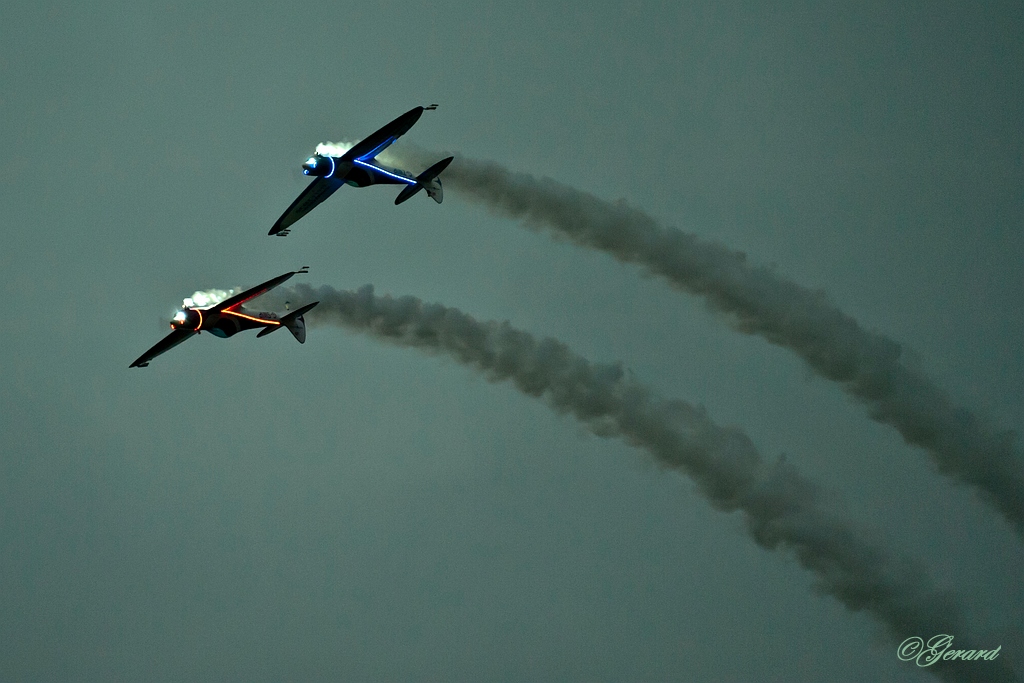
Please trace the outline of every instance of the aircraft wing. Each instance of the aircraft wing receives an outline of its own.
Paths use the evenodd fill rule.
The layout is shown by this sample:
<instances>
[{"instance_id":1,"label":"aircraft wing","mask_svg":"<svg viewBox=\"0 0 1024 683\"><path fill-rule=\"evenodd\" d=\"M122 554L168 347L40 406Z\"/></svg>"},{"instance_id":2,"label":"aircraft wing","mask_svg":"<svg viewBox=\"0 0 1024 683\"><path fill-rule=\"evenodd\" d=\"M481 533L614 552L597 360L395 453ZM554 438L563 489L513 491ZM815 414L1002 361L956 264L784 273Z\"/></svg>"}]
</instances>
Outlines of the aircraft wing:
<instances>
[{"instance_id":1,"label":"aircraft wing","mask_svg":"<svg viewBox=\"0 0 1024 683\"><path fill-rule=\"evenodd\" d=\"M213 306L209 309L218 312L234 309L248 301L261 295L273 288L278 286L286 281L296 274L308 272L305 267L297 271L289 272L274 278L254 287L228 298Z\"/></svg>"},{"instance_id":2,"label":"aircraft wing","mask_svg":"<svg viewBox=\"0 0 1024 683\"><path fill-rule=\"evenodd\" d=\"M175 329L159 342L152 347L132 363L129 367L146 367L152 359L176 346L196 334L196 330L189 330Z\"/></svg>"},{"instance_id":3,"label":"aircraft wing","mask_svg":"<svg viewBox=\"0 0 1024 683\"><path fill-rule=\"evenodd\" d=\"M289 227L326 199L344 184L341 180L320 176L310 183L274 224L268 234L273 235L281 233L286 234Z\"/></svg>"},{"instance_id":4,"label":"aircraft wing","mask_svg":"<svg viewBox=\"0 0 1024 683\"><path fill-rule=\"evenodd\" d=\"M341 157L342 162L359 160L363 161L372 159L410 129L418 120L424 111L424 107L420 106L412 109L384 126L352 147L346 154Z\"/></svg>"}]
</instances>

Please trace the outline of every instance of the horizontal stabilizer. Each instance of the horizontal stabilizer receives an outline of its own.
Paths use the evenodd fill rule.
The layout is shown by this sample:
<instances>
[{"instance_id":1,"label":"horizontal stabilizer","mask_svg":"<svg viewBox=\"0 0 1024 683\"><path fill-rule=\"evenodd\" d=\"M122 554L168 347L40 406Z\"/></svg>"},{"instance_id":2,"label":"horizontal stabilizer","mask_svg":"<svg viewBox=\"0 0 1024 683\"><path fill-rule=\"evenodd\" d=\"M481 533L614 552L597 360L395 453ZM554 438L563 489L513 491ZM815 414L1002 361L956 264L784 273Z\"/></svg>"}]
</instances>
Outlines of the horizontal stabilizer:
<instances>
[{"instance_id":1,"label":"horizontal stabilizer","mask_svg":"<svg viewBox=\"0 0 1024 683\"><path fill-rule=\"evenodd\" d=\"M266 335L283 327L287 327L299 343L305 343L305 326L303 314L316 306L320 302L312 302L282 317L279 325L269 325L257 334L257 338Z\"/></svg>"},{"instance_id":2,"label":"horizontal stabilizer","mask_svg":"<svg viewBox=\"0 0 1024 683\"><path fill-rule=\"evenodd\" d=\"M257 334L257 338L262 337L275 331L280 328L280 325L268 325L262 330Z\"/></svg>"},{"instance_id":3,"label":"horizontal stabilizer","mask_svg":"<svg viewBox=\"0 0 1024 683\"><path fill-rule=\"evenodd\" d=\"M395 200L395 204L398 205L409 199L418 192L423 189L423 186L418 182L405 186Z\"/></svg>"},{"instance_id":4,"label":"horizontal stabilizer","mask_svg":"<svg viewBox=\"0 0 1024 683\"><path fill-rule=\"evenodd\" d=\"M426 190L429 196L434 199L436 203L441 203L443 198L443 192L440 180L437 176L446 169L454 157L448 157L431 166L416 178L416 182L403 189L395 200L396 205L403 203L422 189Z\"/></svg>"},{"instance_id":5,"label":"horizontal stabilizer","mask_svg":"<svg viewBox=\"0 0 1024 683\"><path fill-rule=\"evenodd\" d=\"M434 164L417 177L417 181L421 182L425 182L436 177L447 168L449 164L453 161L454 157L450 156Z\"/></svg>"}]
</instances>

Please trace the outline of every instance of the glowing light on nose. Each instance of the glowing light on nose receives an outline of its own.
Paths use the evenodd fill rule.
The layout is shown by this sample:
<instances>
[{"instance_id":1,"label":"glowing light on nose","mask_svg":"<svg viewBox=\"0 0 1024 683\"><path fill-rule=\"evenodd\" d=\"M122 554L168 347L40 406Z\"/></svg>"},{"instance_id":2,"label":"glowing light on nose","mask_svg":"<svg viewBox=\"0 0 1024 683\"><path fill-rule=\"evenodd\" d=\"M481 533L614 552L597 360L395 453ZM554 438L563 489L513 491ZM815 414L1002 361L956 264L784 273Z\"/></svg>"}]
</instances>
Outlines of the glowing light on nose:
<instances>
[{"instance_id":1,"label":"glowing light on nose","mask_svg":"<svg viewBox=\"0 0 1024 683\"><path fill-rule=\"evenodd\" d=\"M315 157L310 157L310 158L306 160L305 165L312 167L316 166L317 161Z\"/></svg>"}]
</instances>

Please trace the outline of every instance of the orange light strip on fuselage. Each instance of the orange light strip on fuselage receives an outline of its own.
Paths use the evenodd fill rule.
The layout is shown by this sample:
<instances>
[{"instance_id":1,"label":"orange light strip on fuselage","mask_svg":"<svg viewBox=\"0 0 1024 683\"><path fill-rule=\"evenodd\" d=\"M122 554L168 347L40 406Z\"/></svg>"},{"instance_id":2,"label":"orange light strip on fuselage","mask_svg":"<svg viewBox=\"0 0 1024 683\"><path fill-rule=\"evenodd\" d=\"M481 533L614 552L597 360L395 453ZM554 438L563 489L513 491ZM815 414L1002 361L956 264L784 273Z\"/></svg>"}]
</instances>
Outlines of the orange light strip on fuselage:
<instances>
[{"instance_id":1,"label":"orange light strip on fuselage","mask_svg":"<svg viewBox=\"0 0 1024 683\"><path fill-rule=\"evenodd\" d=\"M267 320L230 310L225 310L220 313L232 315L253 321L265 324L279 325L282 323L277 320Z\"/></svg>"}]
</instances>

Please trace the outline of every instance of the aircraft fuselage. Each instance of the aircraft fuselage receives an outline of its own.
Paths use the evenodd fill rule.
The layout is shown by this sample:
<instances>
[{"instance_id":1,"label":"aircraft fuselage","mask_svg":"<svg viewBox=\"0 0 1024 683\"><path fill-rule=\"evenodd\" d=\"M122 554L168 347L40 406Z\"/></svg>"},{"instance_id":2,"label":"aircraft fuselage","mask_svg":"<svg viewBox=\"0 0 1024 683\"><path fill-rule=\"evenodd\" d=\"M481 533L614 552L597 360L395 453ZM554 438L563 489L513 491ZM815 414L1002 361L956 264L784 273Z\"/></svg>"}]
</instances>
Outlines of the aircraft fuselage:
<instances>
[{"instance_id":1,"label":"aircraft fuselage","mask_svg":"<svg viewBox=\"0 0 1024 683\"><path fill-rule=\"evenodd\" d=\"M404 170L382 164L378 160L366 161L360 160L344 161L342 157L331 157L317 154L309 158L303 165L304 174L335 180L354 187L365 187L377 184L415 184L416 177Z\"/></svg>"},{"instance_id":2,"label":"aircraft fuselage","mask_svg":"<svg viewBox=\"0 0 1024 683\"><path fill-rule=\"evenodd\" d=\"M219 312L211 309L182 309L171 322L172 329L190 330L197 332L209 332L215 336L222 338L227 338L244 330L276 326L282 324L275 313L263 312L251 312L239 307L238 310L223 311Z\"/></svg>"}]
</instances>

